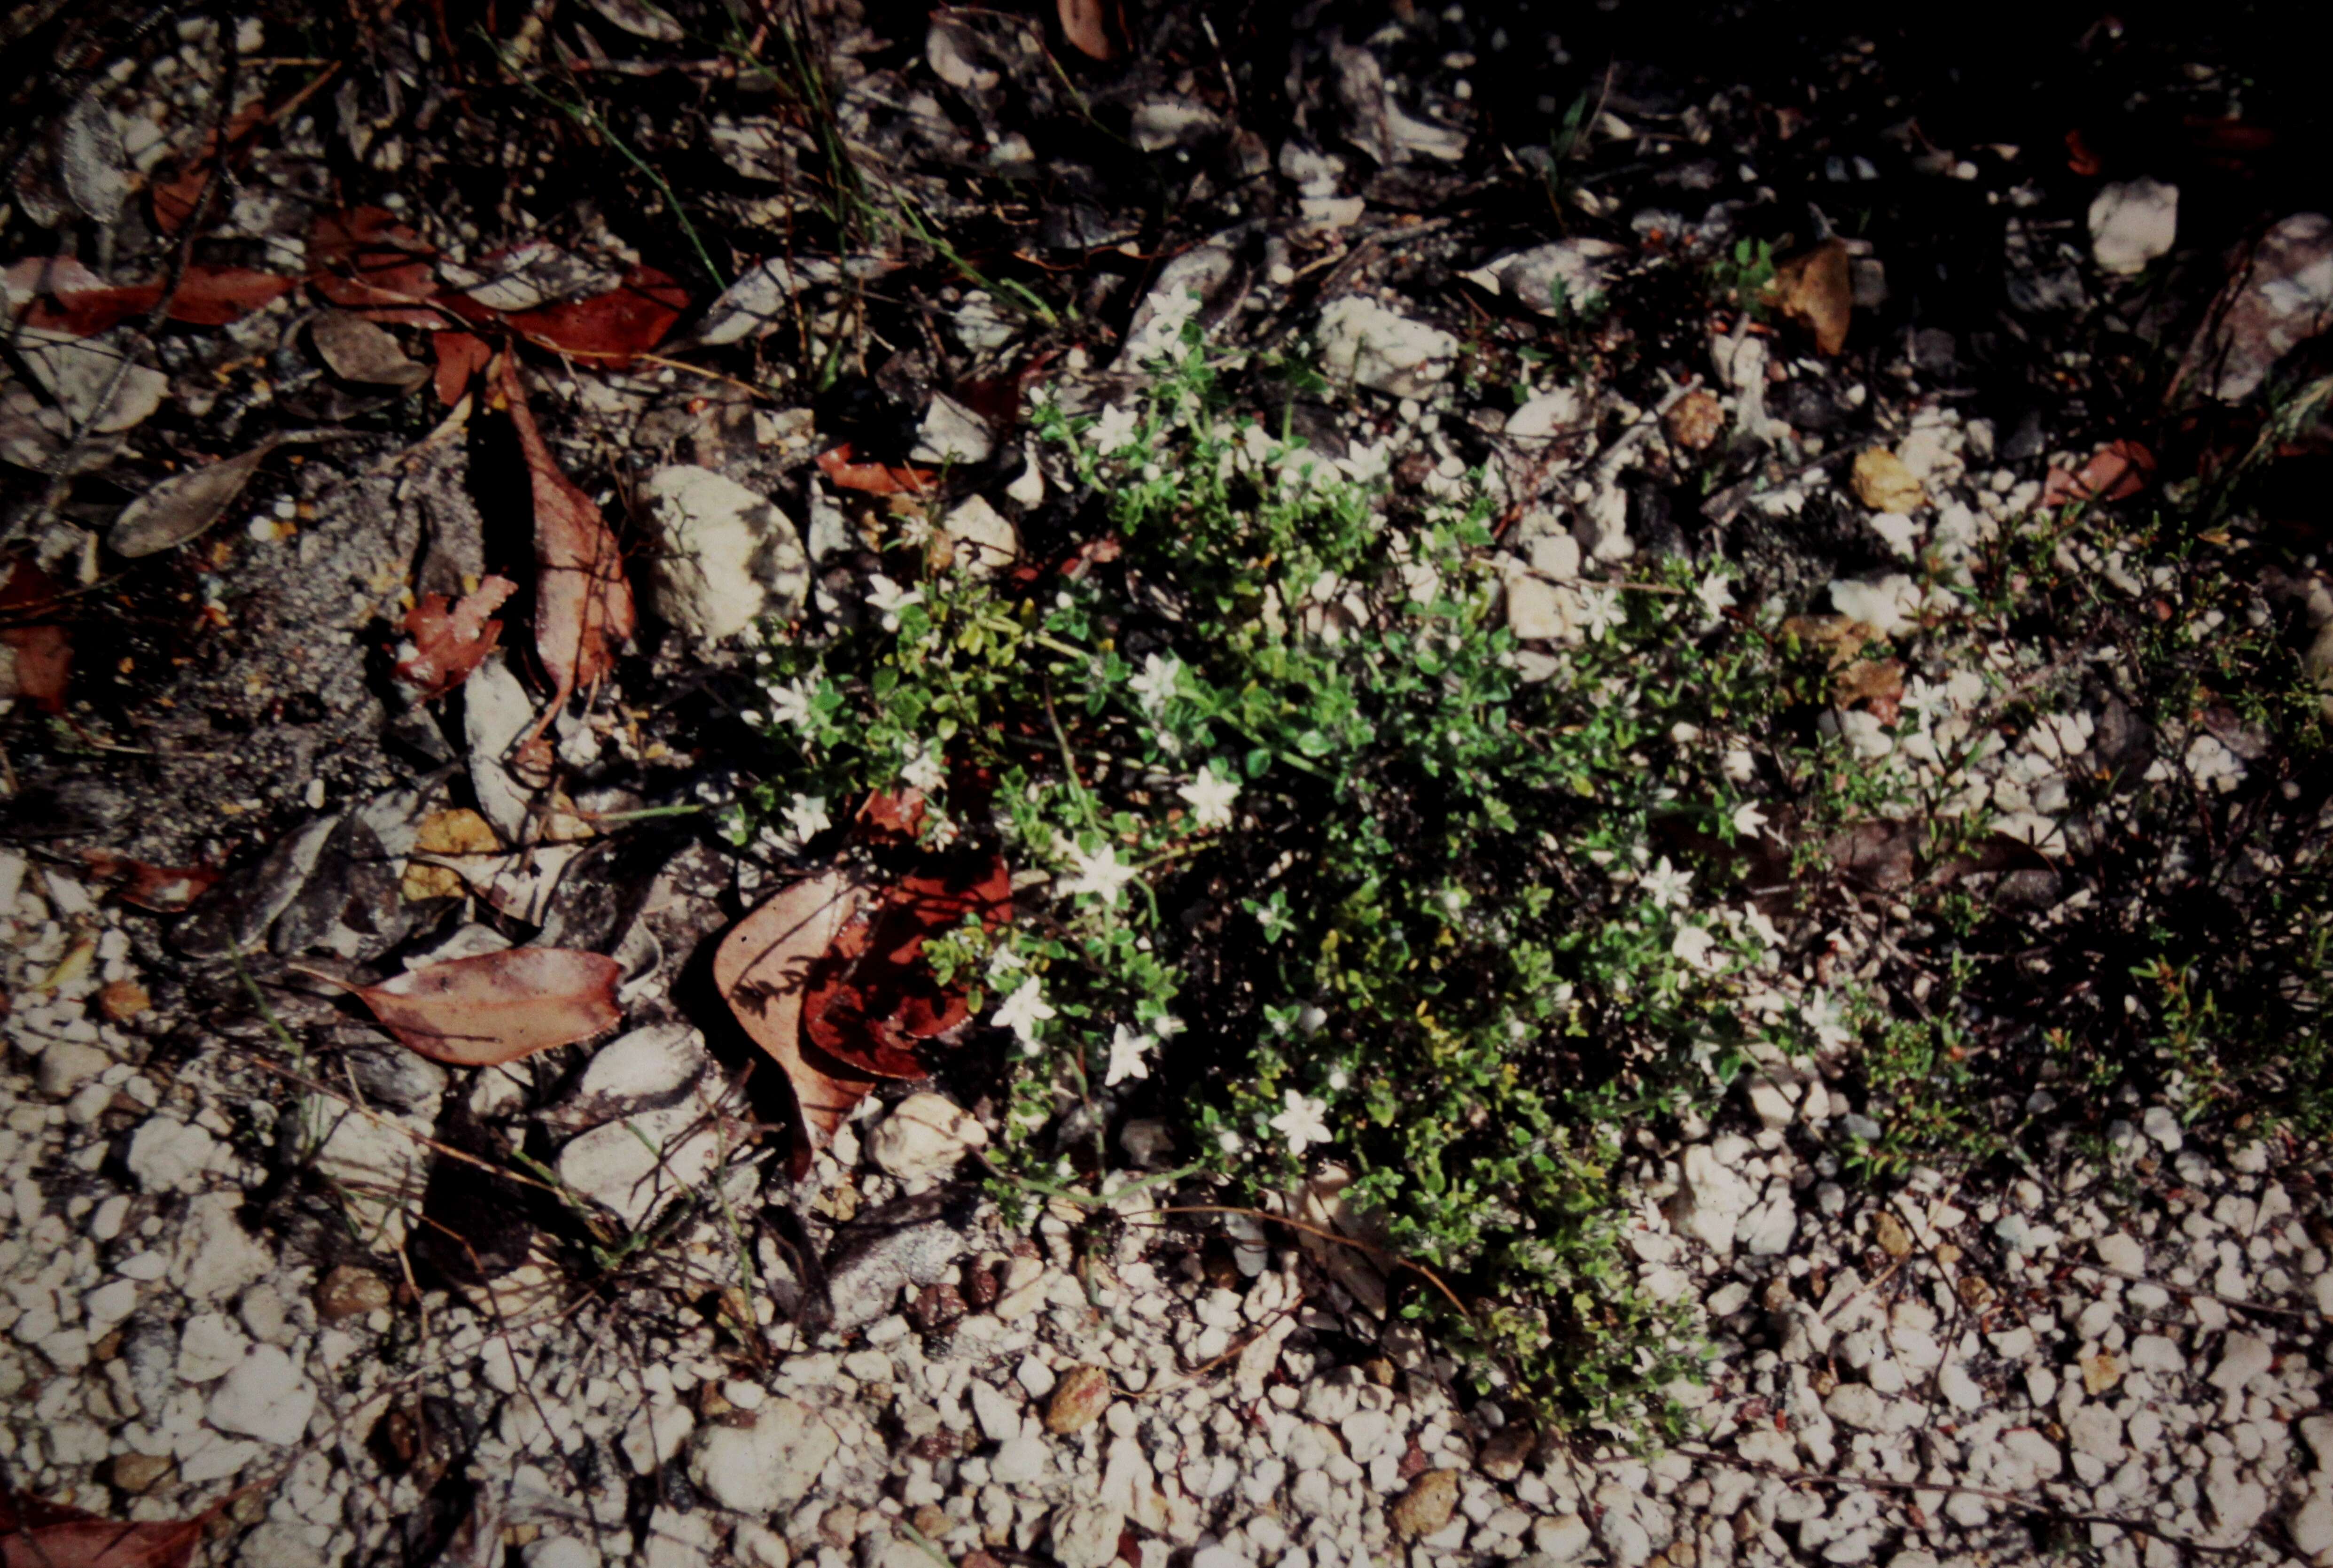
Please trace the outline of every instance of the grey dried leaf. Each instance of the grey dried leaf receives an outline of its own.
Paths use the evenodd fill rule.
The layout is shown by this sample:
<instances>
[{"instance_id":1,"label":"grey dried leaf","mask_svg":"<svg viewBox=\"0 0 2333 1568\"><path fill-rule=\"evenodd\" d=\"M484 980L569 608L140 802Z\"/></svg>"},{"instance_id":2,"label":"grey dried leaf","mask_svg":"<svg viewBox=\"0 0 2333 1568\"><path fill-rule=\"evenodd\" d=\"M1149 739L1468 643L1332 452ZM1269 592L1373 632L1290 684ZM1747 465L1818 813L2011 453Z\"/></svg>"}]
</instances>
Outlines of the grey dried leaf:
<instances>
[{"instance_id":1,"label":"grey dried leaf","mask_svg":"<svg viewBox=\"0 0 2333 1568\"><path fill-rule=\"evenodd\" d=\"M132 559L150 555L192 540L212 526L233 502L277 442L274 438L239 455L164 480L124 509L108 532L107 545L115 554Z\"/></svg>"},{"instance_id":2,"label":"grey dried leaf","mask_svg":"<svg viewBox=\"0 0 2333 1568\"><path fill-rule=\"evenodd\" d=\"M74 104L60 124L57 148L60 178L71 201L91 220L109 226L116 221L131 188L127 170L128 159L119 129L110 110L94 94L87 94Z\"/></svg>"},{"instance_id":3,"label":"grey dried leaf","mask_svg":"<svg viewBox=\"0 0 2333 1568\"><path fill-rule=\"evenodd\" d=\"M310 338L331 373L346 381L410 390L429 378L429 368L407 357L397 339L384 328L352 312L331 311L320 315L310 323Z\"/></svg>"},{"instance_id":4,"label":"grey dried leaf","mask_svg":"<svg viewBox=\"0 0 2333 1568\"><path fill-rule=\"evenodd\" d=\"M658 43L679 43L686 37L684 29L664 10L643 0L587 0L590 7L607 21L627 33Z\"/></svg>"}]
</instances>

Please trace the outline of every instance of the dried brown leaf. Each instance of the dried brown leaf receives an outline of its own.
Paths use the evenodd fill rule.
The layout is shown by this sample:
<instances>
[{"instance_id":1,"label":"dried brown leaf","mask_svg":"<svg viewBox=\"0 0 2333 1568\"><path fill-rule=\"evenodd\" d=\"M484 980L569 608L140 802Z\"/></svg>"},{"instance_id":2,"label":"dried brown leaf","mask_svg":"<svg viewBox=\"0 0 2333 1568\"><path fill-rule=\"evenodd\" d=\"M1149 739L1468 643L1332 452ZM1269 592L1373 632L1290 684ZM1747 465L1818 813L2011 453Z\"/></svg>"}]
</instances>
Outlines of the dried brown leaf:
<instances>
[{"instance_id":1,"label":"dried brown leaf","mask_svg":"<svg viewBox=\"0 0 2333 1568\"><path fill-rule=\"evenodd\" d=\"M833 870L788 886L755 910L725 937L714 958L714 982L751 1038L779 1065L794 1095L799 1112L791 1167L797 1180L807 1173L816 1151L826 1146L854 1107L873 1087L876 1080L805 1044L801 1027L803 1001L813 970L845 927L870 900L869 892L846 871Z\"/></svg>"},{"instance_id":2,"label":"dried brown leaf","mask_svg":"<svg viewBox=\"0 0 2333 1568\"><path fill-rule=\"evenodd\" d=\"M1057 0L1059 19L1065 39L1081 53L1095 60L1109 61L1117 58L1118 51L1109 25L1109 0Z\"/></svg>"},{"instance_id":3,"label":"dried brown leaf","mask_svg":"<svg viewBox=\"0 0 2333 1568\"><path fill-rule=\"evenodd\" d=\"M533 546L537 569L535 629L538 655L555 685L554 710L578 689L594 684L612 669L614 645L629 638L635 625L634 605L615 539L595 503L559 469L526 402L523 385L515 360L504 356L497 385L521 444L531 481L535 511Z\"/></svg>"},{"instance_id":4,"label":"dried brown leaf","mask_svg":"<svg viewBox=\"0 0 2333 1568\"><path fill-rule=\"evenodd\" d=\"M494 1066L595 1036L617 1026L621 1015L614 996L621 968L606 955L575 950L530 947L511 949L426 966L354 991L405 1046L435 1060L458 1066Z\"/></svg>"},{"instance_id":5,"label":"dried brown leaf","mask_svg":"<svg viewBox=\"0 0 2333 1568\"><path fill-rule=\"evenodd\" d=\"M310 337L331 374L346 381L409 390L430 378L430 369L408 357L397 339L385 329L353 312L335 311L321 313L309 325Z\"/></svg>"},{"instance_id":6,"label":"dried brown leaf","mask_svg":"<svg viewBox=\"0 0 2333 1568\"><path fill-rule=\"evenodd\" d=\"M1844 243L1834 238L1807 253L1778 265L1771 287L1783 315L1812 331L1818 351L1828 358L1842 351L1850 326L1853 292L1850 263Z\"/></svg>"},{"instance_id":7,"label":"dried brown leaf","mask_svg":"<svg viewBox=\"0 0 2333 1568\"><path fill-rule=\"evenodd\" d=\"M515 590L515 584L499 576L488 576L475 589L451 604L443 594L427 594L406 616L403 626L410 643L410 651L402 649L395 670L399 679L418 689L423 699L434 699L462 684L496 645L502 623L492 615Z\"/></svg>"},{"instance_id":8,"label":"dried brown leaf","mask_svg":"<svg viewBox=\"0 0 2333 1568\"><path fill-rule=\"evenodd\" d=\"M0 563L0 701L21 699L49 713L63 712L72 658L71 635L58 618L59 591L52 579L29 559Z\"/></svg>"},{"instance_id":9,"label":"dried brown leaf","mask_svg":"<svg viewBox=\"0 0 2333 1568\"><path fill-rule=\"evenodd\" d=\"M245 453L167 479L129 504L117 518L107 534L107 547L123 558L137 559L182 544L206 531L232 505L276 443L273 438Z\"/></svg>"}]
</instances>

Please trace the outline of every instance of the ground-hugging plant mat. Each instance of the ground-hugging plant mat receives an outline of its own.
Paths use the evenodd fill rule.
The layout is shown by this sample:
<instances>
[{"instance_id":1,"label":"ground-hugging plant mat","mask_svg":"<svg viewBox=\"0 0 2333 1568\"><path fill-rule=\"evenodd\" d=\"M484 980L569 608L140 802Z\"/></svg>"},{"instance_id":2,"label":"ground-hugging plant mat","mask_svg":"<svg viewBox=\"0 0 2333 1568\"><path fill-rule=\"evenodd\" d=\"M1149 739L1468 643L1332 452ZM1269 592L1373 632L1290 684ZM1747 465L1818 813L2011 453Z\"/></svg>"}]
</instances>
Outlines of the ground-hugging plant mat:
<instances>
[{"instance_id":1,"label":"ground-hugging plant mat","mask_svg":"<svg viewBox=\"0 0 2333 1568\"><path fill-rule=\"evenodd\" d=\"M2304 158L2323 113L2304 53L2113 21L1839 38L1755 6L1675 18L1485 7L1237 15L1184 5L915 11L575 0L479 22L412 7L178 21L47 5L10 23L0 378L0 1556L15 1563L917 1564L1312 1568L1373 1562L2333 1563L2322 966L2333 588L2320 566L2328 227ZM1600 1245L1503 1279L1472 1251L1421 1272L1339 1185L1367 1143L1366 1076L1419 1033L1354 1036L1331 995L1249 998L1250 961L1322 911L1247 886L1195 891L1151 931L1224 931L1212 1016L1080 1013L1066 953L1039 977L961 964L955 920L1036 942L1118 931L1187 853L1270 876L1305 824L1261 818L1311 742L1147 759L1095 750L1197 699L1190 588L1113 522L1170 523L1205 474L1329 497L1389 575L1277 586L1221 627L1342 649L1459 598L1496 708L1608 659L1580 725L1734 695L1669 661L1771 674L1750 723L1710 712L1616 742L1584 788L1646 808L1618 851L1560 842L1565 913L1627 928L1637 990L1549 980L1514 1061L1606 1041L1662 1083L1612 1122ZM877 731L861 686L773 663L857 637L888 656L947 607L1003 604L1078 670L979 741L1028 750L1063 795L1133 789L1166 838L1002 837L969 743L926 736L847 792L812 784L790 736ZM797 951L749 920L848 871L890 915ZM1485 1191L1475 1208L1517 1259L1549 1218ZM1287 1076L1245 1083L1229 1027L1258 1019ZM1045 622L1089 593L1154 643ZM1378 692L1451 668L1413 639ZM1537 1422L1518 1375L1570 1401L1571 1425ZM1690 997L1663 1051L1642 1018ZM1703 1381L1632 1384L1704 1353ZM1579 1419L1607 1388L1625 1433Z\"/></svg>"}]
</instances>

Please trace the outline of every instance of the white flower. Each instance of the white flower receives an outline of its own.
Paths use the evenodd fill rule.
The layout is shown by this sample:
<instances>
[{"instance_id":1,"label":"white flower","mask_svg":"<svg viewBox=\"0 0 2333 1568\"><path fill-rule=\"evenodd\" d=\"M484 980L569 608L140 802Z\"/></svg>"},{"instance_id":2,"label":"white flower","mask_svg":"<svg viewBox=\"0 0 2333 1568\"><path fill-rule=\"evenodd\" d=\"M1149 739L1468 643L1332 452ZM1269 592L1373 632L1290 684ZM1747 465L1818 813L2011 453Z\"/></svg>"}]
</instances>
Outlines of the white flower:
<instances>
[{"instance_id":1,"label":"white flower","mask_svg":"<svg viewBox=\"0 0 2333 1568\"><path fill-rule=\"evenodd\" d=\"M1243 1141L1235 1131L1225 1129L1219 1133L1217 1141L1220 1151L1228 1155L1240 1152L1243 1145Z\"/></svg>"},{"instance_id":2,"label":"white flower","mask_svg":"<svg viewBox=\"0 0 2333 1568\"><path fill-rule=\"evenodd\" d=\"M1766 950L1779 949L1782 942L1781 934L1771 919L1753 904L1746 904L1733 917L1738 925L1752 933Z\"/></svg>"},{"instance_id":3,"label":"white flower","mask_svg":"<svg viewBox=\"0 0 2333 1568\"><path fill-rule=\"evenodd\" d=\"M1854 1031L1847 1027L1837 1003L1824 990L1818 989L1810 992L1800 1007L1800 1018L1815 1032L1819 1047L1825 1049L1836 1049L1852 1043L1856 1037Z\"/></svg>"},{"instance_id":4,"label":"white flower","mask_svg":"<svg viewBox=\"0 0 2333 1568\"><path fill-rule=\"evenodd\" d=\"M1619 592L1613 589L1590 586L1581 589L1581 628L1591 641L1599 641L1625 622Z\"/></svg>"},{"instance_id":5,"label":"white flower","mask_svg":"<svg viewBox=\"0 0 2333 1568\"><path fill-rule=\"evenodd\" d=\"M1163 1014L1150 1022L1150 1032L1160 1042L1170 1040L1186 1031L1188 1026L1185 1021L1171 1014Z\"/></svg>"},{"instance_id":6,"label":"white flower","mask_svg":"<svg viewBox=\"0 0 2333 1568\"><path fill-rule=\"evenodd\" d=\"M1730 816L1733 832L1743 837L1754 837L1765 827L1769 819L1755 801L1745 801L1736 806Z\"/></svg>"},{"instance_id":7,"label":"white flower","mask_svg":"<svg viewBox=\"0 0 2333 1568\"><path fill-rule=\"evenodd\" d=\"M771 716L773 722L786 724L799 730L807 729L811 725L812 691L807 682L798 679L788 683L770 685L766 689L771 701Z\"/></svg>"},{"instance_id":8,"label":"white flower","mask_svg":"<svg viewBox=\"0 0 2333 1568\"><path fill-rule=\"evenodd\" d=\"M1721 760L1722 772L1729 781L1739 784L1750 782L1756 776L1756 764L1754 755L1747 747L1738 745L1729 748L1723 754Z\"/></svg>"},{"instance_id":9,"label":"white flower","mask_svg":"<svg viewBox=\"0 0 2333 1568\"><path fill-rule=\"evenodd\" d=\"M1681 906L1685 904L1693 876L1692 873L1673 867L1668 857L1664 856L1654 868L1643 874L1639 879L1639 887L1659 907Z\"/></svg>"},{"instance_id":10,"label":"white flower","mask_svg":"<svg viewBox=\"0 0 2333 1568\"><path fill-rule=\"evenodd\" d=\"M1180 787L1177 793L1192 808L1195 824L1203 828L1229 825L1233 819L1232 803L1240 793L1241 786L1235 781L1219 776L1212 769L1201 771L1190 784Z\"/></svg>"},{"instance_id":11,"label":"white flower","mask_svg":"<svg viewBox=\"0 0 2333 1568\"><path fill-rule=\"evenodd\" d=\"M832 826L825 797L802 796L796 798L785 812L793 840L802 844Z\"/></svg>"},{"instance_id":12,"label":"white flower","mask_svg":"<svg viewBox=\"0 0 2333 1568\"><path fill-rule=\"evenodd\" d=\"M1106 408L1087 435L1095 451L1109 455L1132 445L1137 435L1139 416L1132 409L1113 405Z\"/></svg>"},{"instance_id":13,"label":"white flower","mask_svg":"<svg viewBox=\"0 0 2333 1568\"><path fill-rule=\"evenodd\" d=\"M1286 1137L1291 1156L1301 1157L1307 1144L1330 1143L1333 1140L1325 1120L1326 1102L1305 1096L1294 1089L1284 1091L1284 1110L1267 1123Z\"/></svg>"},{"instance_id":14,"label":"white flower","mask_svg":"<svg viewBox=\"0 0 2333 1568\"><path fill-rule=\"evenodd\" d=\"M1148 1035L1130 1031L1123 1025L1116 1025L1114 1030L1104 1086L1113 1086L1128 1078L1147 1079L1150 1074L1147 1056L1157 1042Z\"/></svg>"},{"instance_id":15,"label":"white flower","mask_svg":"<svg viewBox=\"0 0 2333 1568\"><path fill-rule=\"evenodd\" d=\"M1911 716L1920 730L1926 731L1938 722L1955 715L1957 707L1947 683L1932 683L1916 674L1906 683L1898 711Z\"/></svg>"},{"instance_id":16,"label":"white flower","mask_svg":"<svg viewBox=\"0 0 2333 1568\"><path fill-rule=\"evenodd\" d=\"M1029 976L992 1014L992 1023L998 1027L1011 1028L1025 1047L1035 1047L1038 1042L1038 1025L1058 1014L1043 999L1041 983L1035 976Z\"/></svg>"},{"instance_id":17,"label":"white flower","mask_svg":"<svg viewBox=\"0 0 2333 1568\"><path fill-rule=\"evenodd\" d=\"M1155 717L1174 694L1182 669L1179 660L1163 658L1156 653L1147 655L1143 671L1132 678L1129 685L1137 694L1144 712Z\"/></svg>"},{"instance_id":18,"label":"white flower","mask_svg":"<svg viewBox=\"0 0 2333 1568\"><path fill-rule=\"evenodd\" d=\"M1702 579L1696 589L1696 596L1708 619L1714 622L1720 617L1723 610L1735 605L1736 601L1730 580L1719 572L1714 570Z\"/></svg>"},{"instance_id":19,"label":"white flower","mask_svg":"<svg viewBox=\"0 0 2333 1568\"><path fill-rule=\"evenodd\" d=\"M1025 969L1025 960L1011 946L999 946L991 952L985 966L985 971L990 982L1000 984L1006 978Z\"/></svg>"},{"instance_id":20,"label":"white flower","mask_svg":"<svg viewBox=\"0 0 2333 1568\"><path fill-rule=\"evenodd\" d=\"M1068 852L1077 875L1061 884L1061 892L1070 896L1089 893L1099 894L1106 904L1114 908L1125 885L1139 876L1138 868L1118 862L1115 846L1106 844L1091 856L1072 846Z\"/></svg>"},{"instance_id":21,"label":"white flower","mask_svg":"<svg viewBox=\"0 0 2333 1568\"><path fill-rule=\"evenodd\" d=\"M946 774L939 746L927 742L921 745L901 768L900 779L913 789L928 793L938 789L945 780Z\"/></svg>"},{"instance_id":22,"label":"white flower","mask_svg":"<svg viewBox=\"0 0 2333 1568\"><path fill-rule=\"evenodd\" d=\"M1683 925L1675 932L1672 944L1672 955L1689 967L1704 973L1714 973L1723 961L1713 956L1714 939L1711 932L1703 926Z\"/></svg>"},{"instance_id":23,"label":"white flower","mask_svg":"<svg viewBox=\"0 0 2333 1568\"><path fill-rule=\"evenodd\" d=\"M905 589L883 574L871 575L867 596L867 604L880 615L884 630L896 631L899 626L899 611L923 599L920 590Z\"/></svg>"}]
</instances>

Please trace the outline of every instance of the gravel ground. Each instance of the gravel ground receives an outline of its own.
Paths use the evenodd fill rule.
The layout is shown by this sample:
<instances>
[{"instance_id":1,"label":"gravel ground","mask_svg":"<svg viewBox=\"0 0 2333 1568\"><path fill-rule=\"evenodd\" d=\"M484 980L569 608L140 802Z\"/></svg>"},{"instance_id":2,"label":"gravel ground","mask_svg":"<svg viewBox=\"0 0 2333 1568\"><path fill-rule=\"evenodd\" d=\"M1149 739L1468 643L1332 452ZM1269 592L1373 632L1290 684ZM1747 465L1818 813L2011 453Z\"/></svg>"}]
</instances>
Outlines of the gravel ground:
<instances>
[{"instance_id":1,"label":"gravel ground","mask_svg":"<svg viewBox=\"0 0 2333 1568\"><path fill-rule=\"evenodd\" d=\"M1061 1202L1018 1226L984 1198L966 1162L1002 1125L975 1081L869 1098L803 1178L762 1134L789 1114L707 1023L704 955L769 871L653 820L586 843L543 826L726 798L750 692L736 633L812 592L857 591L854 498L812 465L838 438L950 468L945 533L1011 550L1064 485L962 400L976 369L1042 377L1066 405L1100 410L1200 294L1210 330L1259 343L1302 328L1358 393L1304 413L1314 448L1428 492L1483 463L1522 510L1552 497L1570 525L1509 540L1509 606L1524 659L1559 657L1586 605L1582 566L1688 550L1755 572L1796 613L1838 612L1884 629L1919 611L1915 550L1963 555L2030 511L2120 412L2090 371L2098 313L2175 310L2113 293L2116 267L2170 249L2144 188L2152 143L2106 148L2129 213L2098 221L2055 149L1983 141L1945 108L1908 131L1894 88L1918 76L1916 32L1884 47L1831 39L1798 110L1695 53L1656 70L1632 20L1585 105L1601 163L1494 133L1502 113L1549 132L1573 104L1539 95L1514 51L1552 70L1606 57L1506 14L1405 7L1366 38L1314 14L1274 34L1291 86L1268 107L1216 92L1195 11L1136 9L1135 62L1087 103L989 12L821 11L838 126L944 219L1000 251L966 171L1052 160L1027 224L1118 270L1065 282L1091 340L1048 340L946 267L869 265L898 308L892 357L838 390L686 357L768 338L775 319L839 311L855 257L788 260L774 243L694 315L664 359L533 372L560 456L610 511L636 518L649 616L635 654L551 735L572 795L541 789L511 752L534 714L514 658L432 711L389 676L416 593L473 588L521 511L495 440L333 372L285 301L158 351L153 409L119 430L15 345L9 535L54 579L99 581L100 535L124 501L196 453L218 457L279 425L339 435L225 506L214 534L115 576L77 625L76 739L36 728L26 695L10 731L11 797L0 850L0 1480L12 1498L140 1521L200 1520L202 1561L254 1565L2333 1563L2333 1160L2131 1094L2101 1138L2051 1117L2046 1089L2011 1157L1875 1183L1849 1169L1860 1105L1851 1062L1753 1062L1711 1121L1636 1131L1624 1174L1638 1278L1710 1347L1676 1441L1539 1430L1388 1309L1367 1249L1241 1214L1160 1214L1183 1189L1135 1188L1098 1210ZM430 72L438 27L399 14L241 173L218 231L243 263L297 269L316 214L440 201L449 264L525 229L456 177L489 120ZM1841 708L1826 722L1861 752L2050 855L2087 852L2114 824L2069 798L2069 782L2106 766L2228 792L2271 768L2254 735L2209 715L2129 751L2110 703L2081 703L1960 768L1938 748L1987 721L1935 668L1913 731ZM494 951L516 939L610 954L621 966L621 1030L504 1066L448 1067L406 1051L338 995L399 966ZM1699 303L1660 319L1662 268L1682 253L1698 275L1778 202L1886 187L1880 241L1848 234L1859 358L1815 351ZM10 225L114 234L90 209L192 149L218 74L216 30L178 23L170 69L123 72L109 110L120 139L26 141ZM1510 360L1453 373L1471 319L1641 282L1577 384L1533 391ZM702 115L707 205L766 241L801 128L763 113ZM2252 168L2250 206L2191 193L2172 272L2198 310L2258 211L2290 205L2290 165ZM542 180L570 260L636 264L622 194L560 185L554 159L513 142L514 181ZM1774 971L1776 1006L1823 975L1877 971L1900 932L1883 895L1834 912L1819 971ZM1766 445L1689 509L1675 468L1692 396ZM471 808L508 848L484 877L414 859L430 823ZM562 41L673 43L626 0L543 9ZM1094 111L1172 170L1139 188L1100 152L1064 150ZM2262 598L2333 626L2333 593L2309 557ZM2110 537L2068 546L2085 574L2144 604ZM1162 1169L1173 1133L1158 1122L1117 1131L1128 1174ZM243 23L244 54L308 68L280 17ZM1333 1229L1339 1172L1281 1211ZM2011 679L2064 661L2039 646L1989 646ZM1832 461L1877 444L1910 491ZM1548 222L1483 170L1526 164Z\"/></svg>"}]
</instances>

